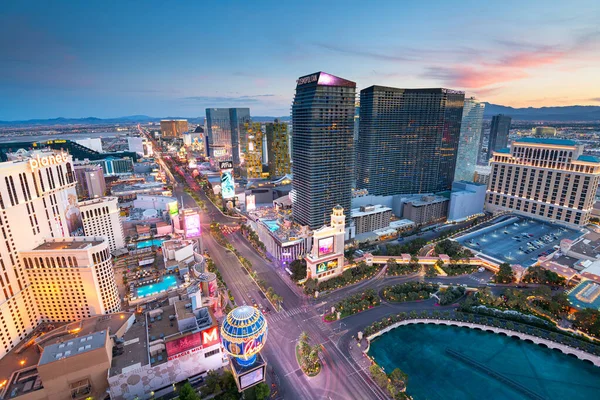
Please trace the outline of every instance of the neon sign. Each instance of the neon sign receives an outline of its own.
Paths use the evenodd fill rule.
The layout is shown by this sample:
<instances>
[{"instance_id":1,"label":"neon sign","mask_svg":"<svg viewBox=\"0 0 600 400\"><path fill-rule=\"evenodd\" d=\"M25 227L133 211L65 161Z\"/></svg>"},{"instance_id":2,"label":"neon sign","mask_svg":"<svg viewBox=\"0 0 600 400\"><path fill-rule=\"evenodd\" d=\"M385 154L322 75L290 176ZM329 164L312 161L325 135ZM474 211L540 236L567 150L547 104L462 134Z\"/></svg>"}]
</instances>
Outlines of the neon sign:
<instances>
[{"instance_id":1,"label":"neon sign","mask_svg":"<svg viewBox=\"0 0 600 400\"><path fill-rule=\"evenodd\" d=\"M62 163L67 161L68 154L64 152L59 153L61 154L55 154L43 157L40 157L39 154L34 158L29 158L29 164L32 171L33 171L41 167L45 167Z\"/></svg>"}]
</instances>

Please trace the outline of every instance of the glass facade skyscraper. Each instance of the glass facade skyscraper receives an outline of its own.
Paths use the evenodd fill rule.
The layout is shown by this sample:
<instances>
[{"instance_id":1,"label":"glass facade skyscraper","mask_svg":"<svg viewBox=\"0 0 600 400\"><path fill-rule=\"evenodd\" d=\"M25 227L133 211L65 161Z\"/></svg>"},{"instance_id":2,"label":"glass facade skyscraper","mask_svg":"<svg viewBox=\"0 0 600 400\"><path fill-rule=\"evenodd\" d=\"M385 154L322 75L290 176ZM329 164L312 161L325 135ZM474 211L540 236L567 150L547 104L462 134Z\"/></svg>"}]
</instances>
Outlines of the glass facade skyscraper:
<instances>
[{"instance_id":1,"label":"glass facade skyscraper","mask_svg":"<svg viewBox=\"0 0 600 400\"><path fill-rule=\"evenodd\" d=\"M281 177L287 174L291 173L291 166L289 150L289 141L288 128L287 124L276 121L273 123L267 123L265 127L267 142L267 154L269 173L271 179Z\"/></svg>"},{"instance_id":2,"label":"glass facade skyscraper","mask_svg":"<svg viewBox=\"0 0 600 400\"><path fill-rule=\"evenodd\" d=\"M293 207L293 216L297 223L316 229L328 223L334 206L339 205L346 210L351 210L351 187L354 170L354 150L353 139L356 83L322 72L318 72L298 79L295 96L292 107L293 141L292 157L293 165L295 200Z\"/></svg>"},{"instance_id":3,"label":"glass facade skyscraper","mask_svg":"<svg viewBox=\"0 0 600 400\"><path fill-rule=\"evenodd\" d=\"M465 98L461 126L454 181L464 180L473 182L474 174L477 161L480 144L483 116L485 105L472 97L467 99Z\"/></svg>"},{"instance_id":4,"label":"glass facade skyscraper","mask_svg":"<svg viewBox=\"0 0 600 400\"><path fill-rule=\"evenodd\" d=\"M212 109L206 109L207 143L207 155L210 157L225 158L230 157L233 161L235 170L239 173L239 169L241 160L240 153L240 136L244 134L245 130L245 124L251 122L250 113L249 108L216 108Z\"/></svg>"},{"instance_id":5,"label":"glass facade skyscraper","mask_svg":"<svg viewBox=\"0 0 600 400\"><path fill-rule=\"evenodd\" d=\"M492 152L508 147L508 138L511 122L511 117L501 114L495 115L492 119L489 137L488 152L488 159L491 158Z\"/></svg>"},{"instance_id":6,"label":"glass facade skyscraper","mask_svg":"<svg viewBox=\"0 0 600 400\"><path fill-rule=\"evenodd\" d=\"M366 189L373 195L418 194L450 190L454 179L454 175L464 99L464 92L445 89L405 89L377 86L372 86L361 91L360 96L360 109L359 132L357 155L357 188Z\"/></svg>"}]
</instances>

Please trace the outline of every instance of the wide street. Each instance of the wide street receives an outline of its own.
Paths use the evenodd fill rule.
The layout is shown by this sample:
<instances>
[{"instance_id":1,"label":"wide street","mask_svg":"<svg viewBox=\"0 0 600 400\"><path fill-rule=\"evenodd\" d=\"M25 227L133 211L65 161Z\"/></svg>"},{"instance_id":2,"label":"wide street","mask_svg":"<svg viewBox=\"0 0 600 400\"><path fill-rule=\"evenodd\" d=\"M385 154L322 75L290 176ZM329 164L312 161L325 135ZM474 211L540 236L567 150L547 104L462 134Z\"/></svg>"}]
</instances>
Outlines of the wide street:
<instances>
[{"instance_id":1,"label":"wide street","mask_svg":"<svg viewBox=\"0 0 600 400\"><path fill-rule=\"evenodd\" d=\"M209 226L211 222L236 226L240 220L226 216L207 198L203 192L198 192L199 197L205 202L207 211L201 211L202 225L202 246L208 253L219 270L237 305L246 304L257 306L268 311L269 333L263 354L269 365L269 381L277 383L278 391L275 398L294 399L361 399L386 399L385 395L370 379L368 370L364 370L350 355L351 337L370 323L401 311L441 309L432 300L396 305L384 303L378 307L333 323L325 323L321 315L338 301L348 295L370 288L378 290L387 285L414 280L427 279L419 274L399 277L388 277L380 273L371 280L338 290L315 299L305 296L277 262L267 262L238 231L227 235L228 241L250 262L259 279L263 280L283 298L282 311L275 311L248 273L242 266L234 253L219 245L210 234ZM295 353L296 342L303 331L308 333L312 343L322 345L321 357L323 368L320 374L312 378L305 377L296 360ZM432 281L465 284L472 286L479 286L490 277L488 272L458 277L438 277ZM198 207L195 201L184 191L183 181L174 186L174 195L182 202L184 207Z\"/></svg>"}]
</instances>

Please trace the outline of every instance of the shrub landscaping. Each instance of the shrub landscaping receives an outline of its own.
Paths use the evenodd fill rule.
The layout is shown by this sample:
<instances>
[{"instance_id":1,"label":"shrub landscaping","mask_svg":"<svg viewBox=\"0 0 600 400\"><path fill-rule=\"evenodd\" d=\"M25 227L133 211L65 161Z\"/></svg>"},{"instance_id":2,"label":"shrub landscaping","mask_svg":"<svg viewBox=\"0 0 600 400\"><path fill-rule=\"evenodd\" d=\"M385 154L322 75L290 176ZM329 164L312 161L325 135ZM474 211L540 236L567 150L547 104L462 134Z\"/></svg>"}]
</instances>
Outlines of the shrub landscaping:
<instances>
[{"instance_id":1,"label":"shrub landscaping","mask_svg":"<svg viewBox=\"0 0 600 400\"><path fill-rule=\"evenodd\" d=\"M399 284L384 288L382 291L383 298L387 301L392 302L404 302L409 301L424 300L429 298L431 294L437 292L438 288L438 285L434 283L420 282L408 282L406 283Z\"/></svg>"}]
</instances>

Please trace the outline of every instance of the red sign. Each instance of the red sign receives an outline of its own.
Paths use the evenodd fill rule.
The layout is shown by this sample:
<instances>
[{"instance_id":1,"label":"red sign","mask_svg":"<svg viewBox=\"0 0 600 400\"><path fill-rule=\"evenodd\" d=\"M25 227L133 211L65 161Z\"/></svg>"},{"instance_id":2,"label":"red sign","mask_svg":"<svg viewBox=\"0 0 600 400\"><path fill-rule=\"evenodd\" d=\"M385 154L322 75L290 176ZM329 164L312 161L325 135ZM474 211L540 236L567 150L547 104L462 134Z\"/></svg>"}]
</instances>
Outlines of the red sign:
<instances>
[{"instance_id":1,"label":"red sign","mask_svg":"<svg viewBox=\"0 0 600 400\"><path fill-rule=\"evenodd\" d=\"M194 348L202 346L202 342L200 332L194 333L172 341L166 343L167 356L170 357Z\"/></svg>"},{"instance_id":2,"label":"red sign","mask_svg":"<svg viewBox=\"0 0 600 400\"><path fill-rule=\"evenodd\" d=\"M207 347L218 343L219 341L218 327L216 326L215 326L201 332L202 334L202 344Z\"/></svg>"}]
</instances>

